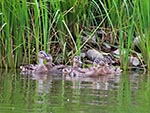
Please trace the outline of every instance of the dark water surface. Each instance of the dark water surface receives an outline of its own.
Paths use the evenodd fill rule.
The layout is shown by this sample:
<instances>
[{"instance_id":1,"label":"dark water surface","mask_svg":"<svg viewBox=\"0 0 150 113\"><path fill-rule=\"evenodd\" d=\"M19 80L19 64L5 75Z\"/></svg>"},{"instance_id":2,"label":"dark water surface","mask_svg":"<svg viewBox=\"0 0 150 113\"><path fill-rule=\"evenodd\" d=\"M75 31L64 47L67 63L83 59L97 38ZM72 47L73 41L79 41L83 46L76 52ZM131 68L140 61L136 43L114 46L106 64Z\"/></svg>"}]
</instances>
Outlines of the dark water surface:
<instances>
[{"instance_id":1,"label":"dark water surface","mask_svg":"<svg viewBox=\"0 0 150 113\"><path fill-rule=\"evenodd\" d=\"M103 76L95 78L72 78L66 77L68 78L50 76L44 75L37 75L36 77L19 75L19 73L14 71L4 72L0 69L0 113L150 113L150 79L149 74L133 73L123 73L122 75L116 76L108 75L110 76Z\"/></svg>"}]
</instances>

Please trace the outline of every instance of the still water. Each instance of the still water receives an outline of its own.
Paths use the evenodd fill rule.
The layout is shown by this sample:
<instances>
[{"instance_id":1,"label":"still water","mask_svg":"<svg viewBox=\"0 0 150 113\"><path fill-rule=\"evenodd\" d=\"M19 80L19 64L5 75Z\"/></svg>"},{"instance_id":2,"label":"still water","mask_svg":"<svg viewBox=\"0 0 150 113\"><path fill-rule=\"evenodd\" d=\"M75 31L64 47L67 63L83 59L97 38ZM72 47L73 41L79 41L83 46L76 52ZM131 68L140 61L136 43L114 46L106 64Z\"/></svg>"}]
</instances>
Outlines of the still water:
<instances>
[{"instance_id":1,"label":"still water","mask_svg":"<svg viewBox=\"0 0 150 113\"><path fill-rule=\"evenodd\" d=\"M0 69L0 113L150 113L150 79L149 74L136 73L130 72L121 74L123 75L119 75L113 76L115 75L102 76L95 78L69 78L59 77L47 75L39 75L35 77L29 76L25 76L21 75L16 71L12 71L6 72Z\"/></svg>"}]
</instances>

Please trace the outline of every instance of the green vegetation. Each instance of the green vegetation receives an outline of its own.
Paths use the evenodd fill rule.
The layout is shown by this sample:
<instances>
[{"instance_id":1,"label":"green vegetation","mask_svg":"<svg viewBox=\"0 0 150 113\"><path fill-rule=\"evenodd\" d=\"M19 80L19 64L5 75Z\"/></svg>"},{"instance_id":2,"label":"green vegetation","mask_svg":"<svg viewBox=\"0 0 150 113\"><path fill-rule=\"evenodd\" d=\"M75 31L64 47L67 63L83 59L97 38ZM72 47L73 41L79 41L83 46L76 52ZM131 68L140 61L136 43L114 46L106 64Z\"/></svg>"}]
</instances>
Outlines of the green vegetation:
<instances>
[{"instance_id":1,"label":"green vegetation","mask_svg":"<svg viewBox=\"0 0 150 113\"><path fill-rule=\"evenodd\" d=\"M150 38L150 12L149 8L150 4L150 1L146 1L136 0L132 1L124 0L70 0L30 0L32 1L24 0L1 0L0 3L0 67L10 68L8 67L18 67L22 63L30 63L33 58L33 53L36 54L40 50L44 50L52 54L56 58L55 60L62 56L63 62L67 61L66 57L71 56L75 54L80 54L80 53L84 46L98 31L103 30L108 34L110 34L110 44L116 46L120 49L121 65L125 70L128 66L128 58L131 54L138 55L138 53L142 53L142 58L147 65L147 68L150 68L150 46L149 48L150 41L149 36ZM139 52L136 51L133 41L135 37L138 37L138 46ZM100 36L96 35L97 40L99 40L98 47L101 47L102 40ZM88 38L83 44L81 38L84 36ZM119 44L115 44L116 40L118 40ZM123 54L125 50L126 54Z\"/></svg>"}]
</instances>

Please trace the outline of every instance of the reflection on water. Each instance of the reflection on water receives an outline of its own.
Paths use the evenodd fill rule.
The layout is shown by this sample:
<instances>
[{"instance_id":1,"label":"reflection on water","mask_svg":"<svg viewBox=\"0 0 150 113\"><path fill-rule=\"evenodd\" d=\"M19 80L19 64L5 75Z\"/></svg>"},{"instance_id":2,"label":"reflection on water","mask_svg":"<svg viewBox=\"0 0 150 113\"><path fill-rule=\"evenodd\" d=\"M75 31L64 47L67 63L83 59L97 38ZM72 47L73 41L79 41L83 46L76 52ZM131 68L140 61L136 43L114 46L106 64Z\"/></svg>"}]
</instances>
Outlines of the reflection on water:
<instances>
[{"instance_id":1,"label":"reflection on water","mask_svg":"<svg viewBox=\"0 0 150 113\"><path fill-rule=\"evenodd\" d=\"M149 74L146 75L138 73L124 73L121 75L110 75L91 78L78 78L62 77L46 75L42 75L24 76L14 71L4 72L0 69L0 113L20 113L29 112L36 113L40 112L45 113L84 113L89 113L93 112L94 113L98 112L107 113L134 113L132 112L141 113L149 113L150 97L150 89L149 91L150 83Z\"/></svg>"}]
</instances>

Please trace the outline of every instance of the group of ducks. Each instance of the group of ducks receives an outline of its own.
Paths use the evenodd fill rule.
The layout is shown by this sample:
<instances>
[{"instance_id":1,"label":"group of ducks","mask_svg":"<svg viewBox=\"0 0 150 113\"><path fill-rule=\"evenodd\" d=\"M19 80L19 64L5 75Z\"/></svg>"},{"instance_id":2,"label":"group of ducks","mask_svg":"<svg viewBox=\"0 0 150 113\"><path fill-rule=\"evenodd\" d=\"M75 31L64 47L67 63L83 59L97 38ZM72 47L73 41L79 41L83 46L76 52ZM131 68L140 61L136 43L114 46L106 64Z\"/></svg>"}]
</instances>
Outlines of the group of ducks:
<instances>
[{"instance_id":1,"label":"group of ducks","mask_svg":"<svg viewBox=\"0 0 150 113\"><path fill-rule=\"evenodd\" d=\"M79 57L77 56L76 55L73 59L73 64L72 66L66 65L54 65L52 61L53 60L51 55L46 53L45 51L40 51L38 54L38 64L36 65L31 64L24 66L20 66L21 72L23 74L46 74L57 75L61 75L73 77L80 77L92 76L97 76L111 74L117 74L121 73L122 70L120 68L116 68L112 66L108 65L108 63L104 60L100 60L96 58L93 62L93 66L92 67L84 68L80 68L81 63L82 63ZM46 60L46 64L42 63L45 61L43 60Z\"/></svg>"}]
</instances>

